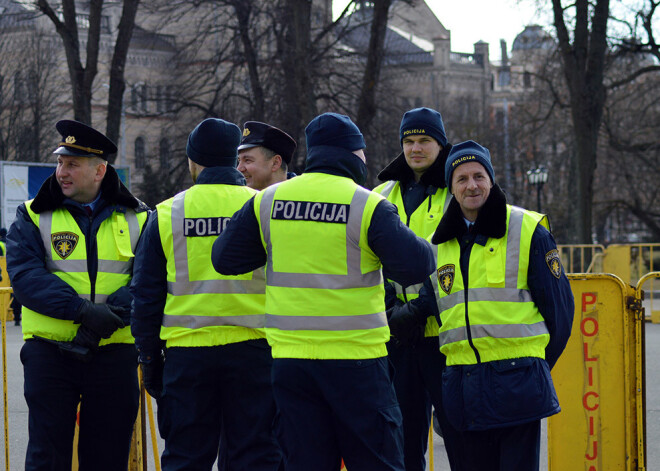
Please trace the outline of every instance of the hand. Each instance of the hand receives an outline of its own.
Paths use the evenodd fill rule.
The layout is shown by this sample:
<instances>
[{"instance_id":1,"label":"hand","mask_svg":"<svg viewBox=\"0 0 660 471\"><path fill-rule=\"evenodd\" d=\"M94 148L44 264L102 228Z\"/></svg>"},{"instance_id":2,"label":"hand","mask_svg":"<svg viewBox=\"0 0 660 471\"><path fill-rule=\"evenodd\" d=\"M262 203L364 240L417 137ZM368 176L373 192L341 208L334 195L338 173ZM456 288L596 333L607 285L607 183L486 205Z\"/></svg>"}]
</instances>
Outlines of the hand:
<instances>
[{"instance_id":1,"label":"hand","mask_svg":"<svg viewBox=\"0 0 660 471\"><path fill-rule=\"evenodd\" d=\"M423 340L426 319L420 315L418 309L410 303L396 306L387 310L387 314L388 322L392 336L395 338L398 346L404 347L416 345Z\"/></svg>"},{"instance_id":2,"label":"hand","mask_svg":"<svg viewBox=\"0 0 660 471\"><path fill-rule=\"evenodd\" d=\"M122 309L108 304L95 304L85 299L82 305L78 312L80 323L85 326L101 338L109 338L116 330L125 326L124 322L112 311Z\"/></svg>"},{"instance_id":3,"label":"hand","mask_svg":"<svg viewBox=\"0 0 660 471\"><path fill-rule=\"evenodd\" d=\"M79 328L73 340L73 343L87 349L91 352L97 348L101 339L101 337L85 325L83 323Z\"/></svg>"},{"instance_id":4,"label":"hand","mask_svg":"<svg viewBox=\"0 0 660 471\"><path fill-rule=\"evenodd\" d=\"M148 362L141 362L140 365L142 373L143 382L146 390L153 398L160 399L162 395L163 383L163 377L164 361L162 355L158 355Z\"/></svg>"}]
</instances>

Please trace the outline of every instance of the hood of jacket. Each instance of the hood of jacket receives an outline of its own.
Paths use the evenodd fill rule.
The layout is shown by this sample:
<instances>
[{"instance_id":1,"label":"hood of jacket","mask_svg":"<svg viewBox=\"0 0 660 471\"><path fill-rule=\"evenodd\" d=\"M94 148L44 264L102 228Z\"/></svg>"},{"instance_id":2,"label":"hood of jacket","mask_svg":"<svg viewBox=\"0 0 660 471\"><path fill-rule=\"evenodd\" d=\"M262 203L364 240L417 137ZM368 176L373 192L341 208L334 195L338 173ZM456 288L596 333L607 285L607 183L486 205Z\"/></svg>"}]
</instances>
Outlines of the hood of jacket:
<instances>
[{"instance_id":1,"label":"hood of jacket","mask_svg":"<svg viewBox=\"0 0 660 471\"><path fill-rule=\"evenodd\" d=\"M431 166L425 171L420 180L420 183L426 186L432 186L438 188L446 188L444 168L446 159L452 147L449 142L440 152L438 156ZM403 182L407 182L414 179L414 173L407 163L403 151L398 156L387 165L377 176L379 180L384 182L392 180Z\"/></svg>"},{"instance_id":2,"label":"hood of jacket","mask_svg":"<svg viewBox=\"0 0 660 471\"><path fill-rule=\"evenodd\" d=\"M345 149L333 146L315 146L308 150L305 173L324 173L349 178L359 185L365 185L367 174L367 167L360 157Z\"/></svg>"},{"instance_id":3,"label":"hood of jacket","mask_svg":"<svg viewBox=\"0 0 660 471\"><path fill-rule=\"evenodd\" d=\"M203 169L199 174L195 183L196 184L223 184L241 186L246 186L246 178L234 167L230 167L224 166L222 167L208 167Z\"/></svg>"},{"instance_id":4,"label":"hood of jacket","mask_svg":"<svg viewBox=\"0 0 660 471\"><path fill-rule=\"evenodd\" d=\"M497 184L494 184L486 201L478 214L474 227L475 232L488 238L502 238L506 233L506 225L507 203L505 194ZM432 243L436 245L443 243L455 238L459 238L468 231L461 208L456 198L452 198L446 212L442 218L432 238Z\"/></svg>"},{"instance_id":5,"label":"hood of jacket","mask_svg":"<svg viewBox=\"0 0 660 471\"><path fill-rule=\"evenodd\" d=\"M102 199L112 205L118 205L133 209L137 212L148 210L148 206L143 202L133 196L121 181L115 169L108 163L106 173L101 184ZM67 198L62 192L54 171L54 173L46 179L40 188L32 203L31 208L35 213L40 213L48 211L52 211L62 206Z\"/></svg>"}]
</instances>

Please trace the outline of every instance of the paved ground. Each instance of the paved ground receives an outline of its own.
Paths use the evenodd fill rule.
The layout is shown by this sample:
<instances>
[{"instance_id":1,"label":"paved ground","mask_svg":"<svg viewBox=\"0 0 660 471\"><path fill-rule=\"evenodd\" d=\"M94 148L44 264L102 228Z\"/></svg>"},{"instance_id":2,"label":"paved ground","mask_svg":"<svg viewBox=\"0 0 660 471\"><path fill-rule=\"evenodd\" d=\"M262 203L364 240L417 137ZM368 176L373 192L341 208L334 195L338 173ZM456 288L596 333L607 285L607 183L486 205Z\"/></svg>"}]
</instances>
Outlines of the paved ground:
<instances>
[{"instance_id":1,"label":"paved ground","mask_svg":"<svg viewBox=\"0 0 660 471\"><path fill-rule=\"evenodd\" d=\"M22 390L23 386L22 371L19 355L22 339L20 329L11 322L7 325L7 337L8 399L10 471L21 471L24 467L24 459L27 442L27 407L24 400ZM647 367L646 389L647 393L647 457L648 469L652 469L652 463L660 463L660 369L654 359L660 357L660 324L646 323L646 347ZM433 471L449 471L444 447L441 439L435 436L434 445L434 462ZM541 471L547 471L547 460L545 450L542 446ZM149 446L149 470L154 470L153 457ZM5 470L5 457L3 454L0 458L0 469ZM162 453L163 444L159 439L159 449Z\"/></svg>"}]
</instances>

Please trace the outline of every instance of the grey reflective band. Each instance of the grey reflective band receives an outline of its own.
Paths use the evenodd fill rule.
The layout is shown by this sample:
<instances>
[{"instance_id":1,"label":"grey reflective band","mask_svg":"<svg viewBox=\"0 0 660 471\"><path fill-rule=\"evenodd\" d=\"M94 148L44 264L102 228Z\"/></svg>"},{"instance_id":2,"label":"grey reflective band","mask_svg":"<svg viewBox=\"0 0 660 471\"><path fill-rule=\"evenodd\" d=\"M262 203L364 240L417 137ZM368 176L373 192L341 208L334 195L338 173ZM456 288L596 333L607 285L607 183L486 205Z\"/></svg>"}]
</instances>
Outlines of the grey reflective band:
<instances>
[{"instance_id":1,"label":"grey reflective band","mask_svg":"<svg viewBox=\"0 0 660 471\"><path fill-rule=\"evenodd\" d=\"M474 288L468 290L467 300L470 302L491 301L496 302L532 302L531 293L527 290L512 288ZM438 299L438 309L441 314L444 311L452 308L464 302L465 290L461 290L444 297ZM437 275L434 285L434 289L437 294Z\"/></svg>"},{"instance_id":2,"label":"grey reflective band","mask_svg":"<svg viewBox=\"0 0 660 471\"><path fill-rule=\"evenodd\" d=\"M486 338L499 338L503 339L512 338L521 338L532 337L547 334L549 333L544 320L533 324L473 325L470 326L471 339ZM442 332L442 330L439 335L440 346L462 341L468 340L467 330L464 326Z\"/></svg>"},{"instance_id":3,"label":"grey reflective band","mask_svg":"<svg viewBox=\"0 0 660 471\"><path fill-rule=\"evenodd\" d=\"M393 180L387 182L383 188L382 192L380 194L387 199L391 192L398 182Z\"/></svg>"},{"instance_id":4,"label":"grey reflective band","mask_svg":"<svg viewBox=\"0 0 660 471\"><path fill-rule=\"evenodd\" d=\"M420 283L408 286L405 288L397 282L391 281L390 282L394 287L397 295L402 295L405 293L409 293L418 294L422 287L423 287L423 283Z\"/></svg>"},{"instance_id":5,"label":"grey reflective band","mask_svg":"<svg viewBox=\"0 0 660 471\"><path fill-rule=\"evenodd\" d=\"M277 272L273 270L272 244L270 234L271 210L278 184L264 189L260 205L259 214L262 232L266 243L267 260L267 270L266 274L269 286L300 288L333 289L342 289L358 287L373 287L383 283L382 273L380 269L365 274L361 274L361 250L359 246L360 235L363 215L367 201L371 192L360 187L356 189L351 201L348 221L346 225L346 258L347 274L322 274Z\"/></svg>"},{"instance_id":6,"label":"grey reflective band","mask_svg":"<svg viewBox=\"0 0 660 471\"><path fill-rule=\"evenodd\" d=\"M265 272L263 266L253 272L252 280L220 279L188 281L167 282L167 292L172 295L179 296L193 294L263 294L265 289Z\"/></svg>"},{"instance_id":7,"label":"grey reflective band","mask_svg":"<svg viewBox=\"0 0 660 471\"><path fill-rule=\"evenodd\" d=\"M446 213L450 203L453 198L453 195L448 191L447 191L443 208L443 217L445 213Z\"/></svg>"},{"instance_id":8,"label":"grey reflective band","mask_svg":"<svg viewBox=\"0 0 660 471\"><path fill-rule=\"evenodd\" d=\"M519 266L520 248L522 225L524 214L523 210L515 206L511 206L507 236L506 263L505 288L517 288Z\"/></svg>"},{"instance_id":9,"label":"grey reflective band","mask_svg":"<svg viewBox=\"0 0 660 471\"><path fill-rule=\"evenodd\" d=\"M55 260L51 259L46 261L46 265L49 271L52 273L60 271L70 273L88 273L87 260ZM127 261L105 260L98 260L98 272L117 274L132 274L133 258Z\"/></svg>"},{"instance_id":10,"label":"grey reflective band","mask_svg":"<svg viewBox=\"0 0 660 471\"><path fill-rule=\"evenodd\" d=\"M379 313L349 316L295 316L267 315L266 320L266 328L276 328L282 330L291 330L338 331L361 330L374 329L387 326L387 318L385 312L379 312Z\"/></svg>"},{"instance_id":11,"label":"grey reflective band","mask_svg":"<svg viewBox=\"0 0 660 471\"><path fill-rule=\"evenodd\" d=\"M184 234L185 202L186 190L174 196L171 208L171 217L174 259L176 281L167 283L168 293L175 296L198 294L257 294L265 292L265 279L263 269L254 270L252 280L228 279L216 279L189 281L190 272L188 262L187 238Z\"/></svg>"},{"instance_id":12,"label":"grey reflective band","mask_svg":"<svg viewBox=\"0 0 660 471\"><path fill-rule=\"evenodd\" d=\"M179 327L193 329L197 329L205 327L228 326L240 326L250 328L264 328L265 315L220 316L204 316L182 315L172 315L164 314L162 322L162 326L167 327Z\"/></svg>"}]
</instances>

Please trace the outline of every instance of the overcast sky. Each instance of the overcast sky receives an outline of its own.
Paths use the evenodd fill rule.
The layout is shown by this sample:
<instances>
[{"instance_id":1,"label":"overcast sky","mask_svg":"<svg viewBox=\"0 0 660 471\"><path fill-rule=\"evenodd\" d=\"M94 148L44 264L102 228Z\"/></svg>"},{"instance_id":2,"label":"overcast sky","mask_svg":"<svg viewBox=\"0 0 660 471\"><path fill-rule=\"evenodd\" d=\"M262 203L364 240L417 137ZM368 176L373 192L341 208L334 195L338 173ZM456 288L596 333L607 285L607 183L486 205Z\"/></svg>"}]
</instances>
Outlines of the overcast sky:
<instances>
[{"instance_id":1,"label":"overcast sky","mask_svg":"<svg viewBox=\"0 0 660 471\"><path fill-rule=\"evenodd\" d=\"M544 13L545 18L537 13L534 0L425 0L443 25L451 32L451 50L455 52L462 52L471 53L474 49L473 44L480 40L488 42L490 46L490 61L497 61L501 59L500 44L500 39L506 39L508 52L510 53L514 38L529 24L540 24L544 26L549 24L548 13ZM336 14L340 13L342 8L347 4L348 0L334 0L333 7Z\"/></svg>"}]
</instances>

